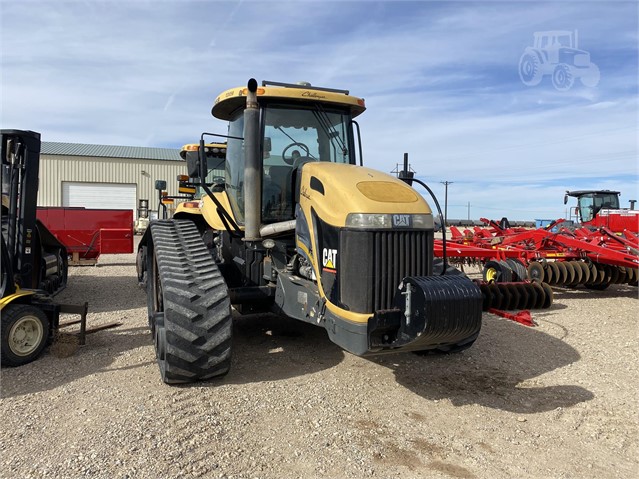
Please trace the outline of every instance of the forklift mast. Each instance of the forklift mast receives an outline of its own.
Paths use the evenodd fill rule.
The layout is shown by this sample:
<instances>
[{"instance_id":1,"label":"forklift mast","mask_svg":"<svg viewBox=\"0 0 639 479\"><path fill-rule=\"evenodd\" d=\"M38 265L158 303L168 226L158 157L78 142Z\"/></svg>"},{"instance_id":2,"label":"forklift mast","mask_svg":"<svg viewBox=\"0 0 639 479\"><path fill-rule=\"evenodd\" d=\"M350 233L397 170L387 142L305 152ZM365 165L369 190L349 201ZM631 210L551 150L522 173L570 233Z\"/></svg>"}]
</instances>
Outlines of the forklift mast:
<instances>
[{"instance_id":1,"label":"forklift mast","mask_svg":"<svg viewBox=\"0 0 639 479\"><path fill-rule=\"evenodd\" d=\"M37 275L33 275L34 257L39 247L36 243L36 217L39 165L40 155L40 134L32 131L10 130L1 130L2 192L2 207L3 237L6 223L6 243L14 274L14 280L23 288L37 287Z\"/></svg>"}]
</instances>

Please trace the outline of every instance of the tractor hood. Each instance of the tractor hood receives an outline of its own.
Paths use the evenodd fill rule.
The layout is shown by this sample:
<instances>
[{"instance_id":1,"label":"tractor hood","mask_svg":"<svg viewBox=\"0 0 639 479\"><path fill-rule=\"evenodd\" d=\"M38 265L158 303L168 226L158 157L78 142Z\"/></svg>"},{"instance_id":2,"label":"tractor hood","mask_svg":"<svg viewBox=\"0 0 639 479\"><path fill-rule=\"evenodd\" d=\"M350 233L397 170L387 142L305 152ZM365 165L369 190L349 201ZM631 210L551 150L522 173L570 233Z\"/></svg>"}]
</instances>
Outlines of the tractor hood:
<instances>
[{"instance_id":1,"label":"tractor hood","mask_svg":"<svg viewBox=\"0 0 639 479\"><path fill-rule=\"evenodd\" d=\"M312 207L323 220L335 226L346 226L348 214L366 213L398 215L422 215L430 217L428 227L432 227L432 210L422 196L404 182L391 175L360 166L320 162L305 163L301 169L301 177L299 194L301 203L309 202Z\"/></svg>"}]
</instances>

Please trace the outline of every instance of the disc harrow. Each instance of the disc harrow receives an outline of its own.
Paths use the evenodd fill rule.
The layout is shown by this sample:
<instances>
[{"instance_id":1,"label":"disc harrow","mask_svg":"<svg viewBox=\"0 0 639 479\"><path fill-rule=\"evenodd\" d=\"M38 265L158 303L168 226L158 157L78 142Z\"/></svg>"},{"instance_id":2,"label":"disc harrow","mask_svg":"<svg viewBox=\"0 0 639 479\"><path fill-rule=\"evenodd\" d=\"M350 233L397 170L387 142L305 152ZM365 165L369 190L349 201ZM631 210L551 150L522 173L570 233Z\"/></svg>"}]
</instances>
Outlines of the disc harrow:
<instances>
[{"instance_id":1,"label":"disc harrow","mask_svg":"<svg viewBox=\"0 0 639 479\"><path fill-rule=\"evenodd\" d=\"M551 307L553 303L553 289L546 283L534 281L532 282L525 281L513 282L488 282L476 280L483 296L483 311L488 311L492 309L499 310L522 310L547 309Z\"/></svg>"},{"instance_id":2,"label":"disc harrow","mask_svg":"<svg viewBox=\"0 0 639 479\"><path fill-rule=\"evenodd\" d=\"M589 261L572 260L560 261L543 261L531 261L527 267L528 278L544 282L552 286L569 287L585 286L586 288L603 290L612 284L627 284L636 286L639 278L639 272L637 268L613 265Z\"/></svg>"},{"instance_id":3,"label":"disc harrow","mask_svg":"<svg viewBox=\"0 0 639 479\"><path fill-rule=\"evenodd\" d=\"M483 265L483 281L487 283L506 283L530 281L545 284L549 287L583 287L594 290L603 290L613 284L625 284L637 286L639 279L639 237L637 233L624 230L621 236L604 227L596 229L581 228L571 229L561 227L562 219L546 227L533 230L522 228L504 228L495 222L482 218L487 228L474 227L472 231L467 229L462 232L454 226L450 228L452 238L446 242L447 257ZM512 287L503 287L501 293L507 299L500 299L505 309L517 296ZM435 256L443 256L443 241L437 240L434 246ZM520 306L525 301L520 299Z\"/></svg>"}]
</instances>

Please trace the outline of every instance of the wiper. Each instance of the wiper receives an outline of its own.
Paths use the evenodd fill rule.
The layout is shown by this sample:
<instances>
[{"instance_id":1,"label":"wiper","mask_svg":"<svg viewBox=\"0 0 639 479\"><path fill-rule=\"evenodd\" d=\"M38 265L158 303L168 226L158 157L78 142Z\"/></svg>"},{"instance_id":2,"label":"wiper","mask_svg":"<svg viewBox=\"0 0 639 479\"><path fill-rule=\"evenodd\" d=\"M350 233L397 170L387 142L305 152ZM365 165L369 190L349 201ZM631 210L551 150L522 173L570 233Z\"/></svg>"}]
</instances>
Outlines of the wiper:
<instances>
[{"instance_id":1,"label":"wiper","mask_svg":"<svg viewBox=\"0 0 639 479\"><path fill-rule=\"evenodd\" d=\"M346 155L348 151L345 143L343 139L339 133L334 127L330 121L328 115L321 104L316 104L316 110L313 112L320 125L326 134L329 140L333 146L333 139L337 140L337 144L338 148L342 151L342 155Z\"/></svg>"}]
</instances>

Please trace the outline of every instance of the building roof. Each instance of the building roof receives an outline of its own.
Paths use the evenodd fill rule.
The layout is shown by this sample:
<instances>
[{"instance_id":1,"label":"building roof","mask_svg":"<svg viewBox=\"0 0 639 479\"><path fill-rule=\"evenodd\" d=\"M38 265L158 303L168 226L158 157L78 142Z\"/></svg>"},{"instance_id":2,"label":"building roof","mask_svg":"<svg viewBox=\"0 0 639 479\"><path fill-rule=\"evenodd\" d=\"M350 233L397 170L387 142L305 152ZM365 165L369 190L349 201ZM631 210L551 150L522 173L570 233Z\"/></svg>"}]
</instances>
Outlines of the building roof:
<instances>
[{"instance_id":1,"label":"building roof","mask_svg":"<svg viewBox=\"0 0 639 479\"><path fill-rule=\"evenodd\" d=\"M54 142L49 142L43 141L41 147L41 154L50 155L72 156L95 157L118 158L160 160L165 160L182 161L179 149L125 146L101 145L72 143Z\"/></svg>"}]
</instances>

